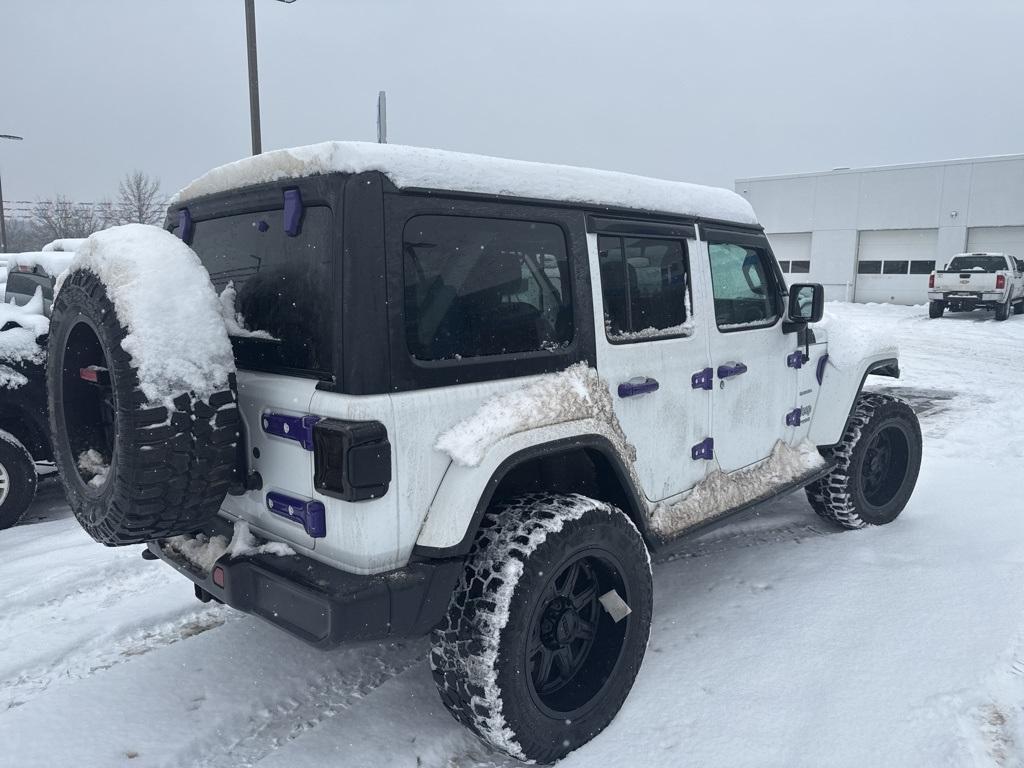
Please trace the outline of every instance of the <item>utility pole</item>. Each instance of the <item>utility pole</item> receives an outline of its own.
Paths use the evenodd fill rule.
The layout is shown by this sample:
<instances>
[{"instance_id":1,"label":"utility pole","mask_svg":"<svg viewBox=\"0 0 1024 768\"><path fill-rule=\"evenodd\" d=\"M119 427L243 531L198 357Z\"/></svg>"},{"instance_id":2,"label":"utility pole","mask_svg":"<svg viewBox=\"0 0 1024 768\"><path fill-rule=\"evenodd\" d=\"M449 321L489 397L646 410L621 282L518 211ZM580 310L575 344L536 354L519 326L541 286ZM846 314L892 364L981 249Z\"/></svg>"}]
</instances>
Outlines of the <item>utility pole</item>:
<instances>
[{"instance_id":1,"label":"utility pole","mask_svg":"<svg viewBox=\"0 0 1024 768\"><path fill-rule=\"evenodd\" d=\"M261 154L262 150L258 75L254 0L244 0L247 50L250 112L252 148L252 155ZM287 4L290 4L296 0L278 0Z\"/></svg>"},{"instance_id":2,"label":"utility pole","mask_svg":"<svg viewBox=\"0 0 1024 768\"><path fill-rule=\"evenodd\" d=\"M3 200L2 183L0 183L0 253L7 253L7 241L5 215L3 205ZM14 135L0 134L0 139L3 139L19 141L23 140L23 137Z\"/></svg>"},{"instance_id":3,"label":"utility pole","mask_svg":"<svg viewBox=\"0 0 1024 768\"><path fill-rule=\"evenodd\" d=\"M386 100L386 92L382 89L378 94L377 117L377 125L378 143L387 144Z\"/></svg>"}]
</instances>

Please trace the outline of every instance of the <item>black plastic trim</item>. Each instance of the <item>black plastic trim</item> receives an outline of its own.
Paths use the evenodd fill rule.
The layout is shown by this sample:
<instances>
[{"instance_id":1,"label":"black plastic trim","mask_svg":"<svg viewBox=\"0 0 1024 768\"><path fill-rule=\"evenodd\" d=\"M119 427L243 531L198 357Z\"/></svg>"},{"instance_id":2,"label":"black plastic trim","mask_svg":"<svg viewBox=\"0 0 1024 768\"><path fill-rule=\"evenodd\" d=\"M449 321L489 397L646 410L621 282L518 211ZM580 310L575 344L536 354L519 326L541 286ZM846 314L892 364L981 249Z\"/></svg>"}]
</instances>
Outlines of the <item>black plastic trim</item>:
<instances>
[{"instance_id":1,"label":"black plastic trim","mask_svg":"<svg viewBox=\"0 0 1024 768\"><path fill-rule=\"evenodd\" d=\"M580 449L589 449L597 451L609 462L615 473L616 479L630 501L630 509L623 510L639 528L645 539L650 538L645 514L646 506L633 484L630 474L623 464L616 449L606 437L594 434L587 434L558 440L526 448L507 457L494 471L477 503L473 516L461 541L456 545L441 548L416 545L413 551L413 557L432 559L464 556L469 552L484 514L490 505L496 490L504 478L519 465L538 458L552 456Z\"/></svg>"},{"instance_id":2,"label":"black plastic trim","mask_svg":"<svg viewBox=\"0 0 1024 768\"><path fill-rule=\"evenodd\" d=\"M696 239L696 229L693 223L686 224L677 222L668 222L649 219L632 219L602 216L587 214L586 219L587 233L596 233L602 235L633 235L643 237L661 237L671 239Z\"/></svg>"},{"instance_id":3,"label":"black plastic trim","mask_svg":"<svg viewBox=\"0 0 1024 768\"><path fill-rule=\"evenodd\" d=\"M233 558L226 554L214 565L224 570L223 588L216 585L210 576L166 549L161 542L149 542L149 550L189 579L210 596L240 611L258 616L316 647L327 649L348 641L381 639L398 636L414 637L428 633L443 617L464 564L462 558L409 563L405 568L367 576L348 573L301 555L285 557L262 555ZM231 522L219 517L203 531L209 535L232 536Z\"/></svg>"}]
</instances>

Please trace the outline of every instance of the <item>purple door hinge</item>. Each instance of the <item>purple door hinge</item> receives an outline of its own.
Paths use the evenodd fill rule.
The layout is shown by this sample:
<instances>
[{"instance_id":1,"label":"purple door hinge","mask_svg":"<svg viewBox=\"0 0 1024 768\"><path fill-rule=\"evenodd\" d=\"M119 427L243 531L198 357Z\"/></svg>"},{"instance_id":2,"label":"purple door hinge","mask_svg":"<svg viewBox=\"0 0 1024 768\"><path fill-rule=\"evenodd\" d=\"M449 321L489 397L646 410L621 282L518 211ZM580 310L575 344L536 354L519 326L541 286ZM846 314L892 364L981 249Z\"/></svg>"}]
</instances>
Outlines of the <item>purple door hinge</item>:
<instances>
[{"instance_id":1,"label":"purple door hinge","mask_svg":"<svg viewBox=\"0 0 1024 768\"><path fill-rule=\"evenodd\" d=\"M312 538L322 538L326 536L325 506L320 501L312 500L302 500L277 492L269 492L266 498L267 508L273 513L289 519L302 525L308 535Z\"/></svg>"},{"instance_id":2,"label":"purple door hinge","mask_svg":"<svg viewBox=\"0 0 1024 768\"><path fill-rule=\"evenodd\" d=\"M712 368L708 367L692 375L691 380L691 385L693 389L700 389L709 391L713 389L713 378L714 372Z\"/></svg>"},{"instance_id":3,"label":"purple door hinge","mask_svg":"<svg viewBox=\"0 0 1024 768\"><path fill-rule=\"evenodd\" d=\"M691 448L691 456L693 460L709 460L713 459L714 453L714 439L709 437L705 439Z\"/></svg>"},{"instance_id":4,"label":"purple door hinge","mask_svg":"<svg viewBox=\"0 0 1024 768\"><path fill-rule=\"evenodd\" d=\"M802 408L797 408L786 414L786 425L789 426L796 427L801 425L802 413Z\"/></svg>"},{"instance_id":5,"label":"purple door hinge","mask_svg":"<svg viewBox=\"0 0 1024 768\"><path fill-rule=\"evenodd\" d=\"M787 366L796 369L800 369L810 358L801 350L797 350L786 357Z\"/></svg>"},{"instance_id":6,"label":"purple door hinge","mask_svg":"<svg viewBox=\"0 0 1024 768\"><path fill-rule=\"evenodd\" d=\"M266 412L261 417L262 430L268 434L299 442L307 451L312 451L314 446L313 441L313 429L316 423L320 421L321 417L311 415L297 416Z\"/></svg>"},{"instance_id":7,"label":"purple door hinge","mask_svg":"<svg viewBox=\"0 0 1024 768\"><path fill-rule=\"evenodd\" d=\"M821 385L823 381L827 363L830 356L826 353L818 360L816 374L817 382Z\"/></svg>"}]
</instances>

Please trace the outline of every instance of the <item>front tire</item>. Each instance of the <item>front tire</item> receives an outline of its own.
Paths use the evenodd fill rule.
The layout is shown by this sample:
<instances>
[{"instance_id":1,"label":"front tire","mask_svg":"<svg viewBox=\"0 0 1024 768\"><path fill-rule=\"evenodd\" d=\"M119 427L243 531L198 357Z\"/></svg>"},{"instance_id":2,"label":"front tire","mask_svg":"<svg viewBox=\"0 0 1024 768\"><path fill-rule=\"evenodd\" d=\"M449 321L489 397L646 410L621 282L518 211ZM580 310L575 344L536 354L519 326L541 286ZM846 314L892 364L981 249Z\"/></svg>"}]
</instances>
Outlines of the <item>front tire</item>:
<instances>
[{"instance_id":1,"label":"front tire","mask_svg":"<svg viewBox=\"0 0 1024 768\"><path fill-rule=\"evenodd\" d=\"M617 508L582 496L527 496L504 504L486 516L442 626L434 631L430 665L442 700L454 717L491 745L519 759L551 763L592 739L611 722L628 694L642 662L650 630L653 597L650 561L643 539L631 521ZM631 611L625 616L616 614L614 592Z\"/></svg>"},{"instance_id":2,"label":"front tire","mask_svg":"<svg viewBox=\"0 0 1024 768\"><path fill-rule=\"evenodd\" d=\"M8 433L0 431L0 530L13 527L23 518L34 497L37 481L34 461L28 451L18 440Z\"/></svg>"},{"instance_id":3,"label":"front tire","mask_svg":"<svg viewBox=\"0 0 1024 768\"><path fill-rule=\"evenodd\" d=\"M919 472L922 452L922 438L917 416L909 404L898 398L883 394L861 393L841 439L830 451L836 465L827 476L806 488L808 500L819 515L844 527L854 529L890 523L902 512L914 489Z\"/></svg>"},{"instance_id":4,"label":"front tire","mask_svg":"<svg viewBox=\"0 0 1024 768\"><path fill-rule=\"evenodd\" d=\"M941 318L945 312L946 306L945 301L937 300L933 300L929 302L929 317L932 319Z\"/></svg>"}]
</instances>

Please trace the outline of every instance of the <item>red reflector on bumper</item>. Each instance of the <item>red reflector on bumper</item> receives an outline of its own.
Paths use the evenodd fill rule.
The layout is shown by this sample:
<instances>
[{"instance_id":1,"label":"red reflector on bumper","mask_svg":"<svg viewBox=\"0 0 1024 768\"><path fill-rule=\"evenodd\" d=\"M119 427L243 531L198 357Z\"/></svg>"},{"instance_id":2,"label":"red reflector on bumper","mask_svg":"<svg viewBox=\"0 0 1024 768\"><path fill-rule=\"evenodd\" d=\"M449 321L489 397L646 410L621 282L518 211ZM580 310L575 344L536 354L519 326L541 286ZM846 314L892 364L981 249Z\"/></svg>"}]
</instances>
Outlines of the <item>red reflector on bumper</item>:
<instances>
[{"instance_id":1,"label":"red reflector on bumper","mask_svg":"<svg viewBox=\"0 0 1024 768\"><path fill-rule=\"evenodd\" d=\"M99 381L99 370L93 367L80 368L80 378L83 380L95 383Z\"/></svg>"},{"instance_id":2,"label":"red reflector on bumper","mask_svg":"<svg viewBox=\"0 0 1024 768\"><path fill-rule=\"evenodd\" d=\"M220 588L224 588L224 579L225 575L224 570L221 566L215 566L212 571L211 577L214 584Z\"/></svg>"}]
</instances>

